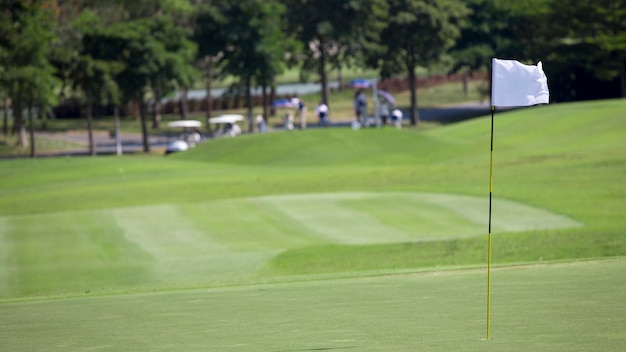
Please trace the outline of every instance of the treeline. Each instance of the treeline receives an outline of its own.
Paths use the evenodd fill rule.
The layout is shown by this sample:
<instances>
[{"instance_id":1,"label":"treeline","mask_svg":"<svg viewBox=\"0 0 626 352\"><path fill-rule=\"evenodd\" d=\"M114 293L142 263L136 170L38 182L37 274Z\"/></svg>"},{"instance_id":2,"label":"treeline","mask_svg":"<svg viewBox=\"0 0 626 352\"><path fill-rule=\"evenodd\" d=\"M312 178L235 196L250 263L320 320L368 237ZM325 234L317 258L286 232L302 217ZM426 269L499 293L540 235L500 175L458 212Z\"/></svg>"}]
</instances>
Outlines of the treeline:
<instances>
[{"instance_id":1,"label":"treeline","mask_svg":"<svg viewBox=\"0 0 626 352\"><path fill-rule=\"evenodd\" d=\"M182 118L190 112L185 92L200 81L210 91L214 79L235 77L232 89L239 91L252 119L252 87L262 87L264 112L267 117L276 77L292 66L300 68L301 79L321 82L323 100L328 102L328 71L348 67L361 67L378 70L381 79L400 76L407 78L411 97L410 120L415 124L419 123L416 70L420 66L437 72L460 73L489 70L491 57L509 58L531 63L543 60L554 102L626 96L625 63L626 56L626 0L247 0L3 0L0 5L0 100L14 112L13 129L19 133L21 143L26 144L25 120L32 119L33 110L44 114L69 96L80 101L90 127L94 107L109 106L118 114L117 107L135 104L141 117L146 152L149 121L158 129L162 98L175 90L183 92L179 108ZM211 117L212 97L207 93L206 116ZM7 131L6 112L2 130ZM153 112L151 122L147 112Z\"/></svg>"}]
</instances>

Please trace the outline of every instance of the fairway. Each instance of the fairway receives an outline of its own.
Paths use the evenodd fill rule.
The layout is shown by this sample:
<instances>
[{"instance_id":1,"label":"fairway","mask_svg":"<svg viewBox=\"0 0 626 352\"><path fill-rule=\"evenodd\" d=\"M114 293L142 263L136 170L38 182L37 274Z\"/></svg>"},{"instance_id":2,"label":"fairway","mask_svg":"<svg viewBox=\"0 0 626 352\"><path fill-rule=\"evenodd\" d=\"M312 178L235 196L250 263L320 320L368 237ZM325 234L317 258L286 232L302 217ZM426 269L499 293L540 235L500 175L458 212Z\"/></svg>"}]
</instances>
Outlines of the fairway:
<instances>
[{"instance_id":1,"label":"fairway","mask_svg":"<svg viewBox=\"0 0 626 352\"><path fill-rule=\"evenodd\" d=\"M282 133L250 134L230 139L212 139L188 151L171 155L139 155L2 160L0 171L0 351L120 351L378 351L626 351L626 279L626 188L622 185L626 172L626 100L546 105L496 115L493 162L492 247L492 341L485 341L486 329L489 194L490 188L489 117L433 128L378 129L318 128Z\"/></svg>"},{"instance_id":2,"label":"fairway","mask_svg":"<svg viewBox=\"0 0 626 352\"><path fill-rule=\"evenodd\" d=\"M160 293L111 296L5 304L0 305L1 322L0 345L7 351L117 351L121 350L162 351L313 351L326 350L349 351L529 351L589 351L622 352L626 343L626 307L624 303L626 260L611 260L495 269L493 274L492 339L485 342L486 320L486 276L483 270L412 273L335 280L319 280L268 285L241 286Z\"/></svg>"}]
</instances>

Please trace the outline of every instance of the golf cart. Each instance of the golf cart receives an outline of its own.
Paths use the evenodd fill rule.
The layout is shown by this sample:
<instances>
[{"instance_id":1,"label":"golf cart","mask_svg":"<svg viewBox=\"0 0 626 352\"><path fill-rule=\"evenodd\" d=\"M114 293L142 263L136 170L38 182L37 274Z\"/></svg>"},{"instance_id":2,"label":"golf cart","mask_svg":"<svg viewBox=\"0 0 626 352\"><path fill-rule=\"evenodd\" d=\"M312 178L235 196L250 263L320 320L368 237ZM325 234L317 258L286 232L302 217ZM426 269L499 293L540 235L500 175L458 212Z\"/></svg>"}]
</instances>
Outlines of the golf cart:
<instances>
[{"instance_id":1,"label":"golf cart","mask_svg":"<svg viewBox=\"0 0 626 352\"><path fill-rule=\"evenodd\" d=\"M234 137L242 133L241 128L236 123L244 120L244 116L237 114L227 114L219 116L208 119L210 124L216 125L214 136L218 137Z\"/></svg>"},{"instance_id":2,"label":"golf cart","mask_svg":"<svg viewBox=\"0 0 626 352\"><path fill-rule=\"evenodd\" d=\"M177 121L172 121L167 123L168 128L181 128L183 129L182 133L177 140L169 143L166 149L166 154L182 151L186 150L192 147L201 142L202 137L199 131L202 125L201 121L193 120L181 120Z\"/></svg>"}]
</instances>

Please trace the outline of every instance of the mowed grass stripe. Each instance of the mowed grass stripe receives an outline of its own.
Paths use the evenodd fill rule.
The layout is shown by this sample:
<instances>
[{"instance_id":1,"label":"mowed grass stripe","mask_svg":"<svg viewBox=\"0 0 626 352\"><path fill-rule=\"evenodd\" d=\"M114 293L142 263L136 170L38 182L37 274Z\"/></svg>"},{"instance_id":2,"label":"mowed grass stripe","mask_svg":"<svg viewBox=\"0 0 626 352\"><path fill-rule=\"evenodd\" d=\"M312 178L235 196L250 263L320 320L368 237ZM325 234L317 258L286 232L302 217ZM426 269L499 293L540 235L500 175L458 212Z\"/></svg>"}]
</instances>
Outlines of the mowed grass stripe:
<instances>
[{"instance_id":1,"label":"mowed grass stripe","mask_svg":"<svg viewBox=\"0 0 626 352\"><path fill-rule=\"evenodd\" d=\"M98 211L83 211L81 212L66 212L25 216L6 217L3 221L8 219L10 232L6 234L12 243L12 252L6 254L8 258L1 261L13 263L10 267L12 276L9 280L12 294L19 295L37 295L58 294L68 292L80 292L112 287L128 287L152 282L152 267L149 257L135 245L125 240L121 230L109 214Z\"/></svg>"},{"instance_id":2,"label":"mowed grass stripe","mask_svg":"<svg viewBox=\"0 0 626 352\"><path fill-rule=\"evenodd\" d=\"M225 245L212 238L210 229L200 229L195 227L193 221L176 205L162 205L156 206L121 209L114 211L115 220L122 229L126 240L137 245L153 258L153 267L161 282L193 282L204 276L204 280L219 280L231 274L242 270L247 273L252 269L243 269L237 264L242 262L240 258Z\"/></svg>"},{"instance_id":3,"label":"mowed grass stripe","mask_svg":"<svg viewBox=\"0 0 626 352\"><path fill-rule=\"evenodd\" d=\"M324 250L323 245L368 245L452 240L484 234L487 229L487 198L445 194L347 192L242 198L184 205L170 204L109 210L50 213L38 216L19 216L2 218L5 223L10 220L13 246L11 251L3 254L3 262L16 262L5 271L4 297L23 294L51 294L118 289L131 286L149 287L170 284L186 286L208 285L254 278L270 261L276 266L276 256L290 250L301 253L301 248L312 247L325 253L310 252L301 263L317 260L320 264L331 260L333 252L342 257L348 252ZM537 208L497 198L494 202L494 232L501 234L513 231L564 228L579 226L574 220ZM292 272L316 270L318 265L307 264L305 268L292 262ZM335 258L338 263L346 258Z\"/></svg>"},{"instance_id":4,"label":"mowed grass stripe","mask_svg":"<svg viewBox=\"0 0 626 352\"><path fill-rule=\"evenodd\" d=\"M17 352L38 350L61 351L107 350L262 351L350 350L367 351L481 351L487 349L494 352L545 351L593 351L622 352L626 346L626 307L623 302L626 281L622 279L626 264L625 259L501 268L495 268L492 274L492 340L486 342L486 272L482 270L436 272L311 281L170 292L3 304L0 313L5 324L0 331L0 339L6 349Z\"/></svg>"},{"instance_id":5,"label":"mowed grass stripe","mask_svg":"<svg viewBox=\"0 0 626 352\"><path fill-rule=\"evenodd\" d=\"M12 230L10 218L6 217L0 217L0 297L10 296L18 292L15 288L18 277L16 270L17 270L17 266L15 262L13 243L13 239L11 236Z\"/></svg>"}]
</instances>

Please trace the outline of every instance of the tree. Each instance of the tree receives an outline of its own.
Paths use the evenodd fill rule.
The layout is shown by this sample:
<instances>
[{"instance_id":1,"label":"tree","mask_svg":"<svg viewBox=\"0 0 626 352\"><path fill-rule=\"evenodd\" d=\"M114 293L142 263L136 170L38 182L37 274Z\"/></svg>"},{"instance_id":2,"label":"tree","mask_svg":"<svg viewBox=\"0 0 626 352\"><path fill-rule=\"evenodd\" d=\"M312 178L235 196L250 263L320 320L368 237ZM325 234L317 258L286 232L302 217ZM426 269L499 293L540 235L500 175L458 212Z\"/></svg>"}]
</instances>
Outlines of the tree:
<instances>
[{"instance_id":1,"label":"tree","mask_svg":"<svg viewBox=\"0 0 626 352\"><path fill-rule=\"evenodd\" d=\"M464 23L462 23L461 34L455 44L450 50L450 54L453 59L454 63L449 72L462 72L465 76L463 81L465 94L468 95L467 75L469 71L487 69L491 69L491 58L495 57L502 44L508 42L510 18L509 12L497 5L498 0L469 0L467 5L471 12Z\"/></svg>"},{"instance_id":2,"label":"tree","mask_svg":"<svg viewBox=\"0 0 626 352\"><path fill-rule=\"evenodd\" d=\"M191 61L195 52L195 47L187 38L188 33L184 28L174 25L172 19L166 16L154 16L156 17L114 23L86 34L83 41L93 59L100 61L124 63L124 67L113 77L120 89L121 102L136 101L139 106L143 139L144 151L149 153L150 147L148 140L146 97L150 93L155 107L163 96L175 89L177 83L189 84L194 71L191 67ZM154 119L153 127L158 128L158 119Z\"/></svg>"},{"instance_id":3,"label":"tree","mask_svg":"<svg viewBox=\"0 0 626 352\"><path fill-rule=\"evenodd\" d=\"M198 48L196 59L200 62L204 69L206 96L206 102L207 108L206 113L207 125L211 117L212 103L212 98L211 94L212 84L215 74L215 67L223 55L226 48L227 25L228 21L226 16L226 12L229 7L230 1L219 0L215 1L202 2L196 5L197 9L196 14L193 19L193 25L194 31L191 39L196 43Z\"/></svg>"},{"instance_id":4,"label":"tree","mask_svg":"<svg viewBox=\"0 0 626 352\"><path fill-rule=\"evenodd\" d=\"M329 64L337 64L340 57L357 57L364 51L374 50L379 44L379 33L385 25L385 20L388 1L377 0L283 0L287 6L287 16L289 24L289 29L301 43L304 48L302 64L304 70L314 68L318 75L322 88L322 100L329 106L327 68Z\"/></svg>"},{"instance_id":5,"label":"tree","mask_svg":"<svg viewBox=\"0 0 626 352\"><path fill-rule=\"evenodd\" d=\"M388 77L394 74L407 73L411 97L411 107L409 115L411 124L416 125L419 121L417 96L416 75L415 71L417 66L428 66L437 62L447 50L453 46L460 34L459 21L468 14L468 9L461 1L453 0L430 1L422 0L389 0L389 10L388 27L384 29L381 35L382 42L386 44L385 50L369 58L370 64L380 66L382 77Z\"/></svg>"},{"instance_id":6,"label":"tree","mask_svg":"<svg viewBox=\"0 0 626 352\"><path fill-rule=\"evenodd\" d=\"M66 72L63 76L64 81L71 81L71 85L75 95L81 99L85 105L89 145L89 151L92 156L96 154L93 132L93 111L95 105L119 105L119 89L114 79L115 74L119 73L124 67L123 63L112 60L107 61L95 59L93 55L98 55L97 45L89 40L91 34L107 26L109 20L104 20L95 12L91 10L84 10L72 20L71 29L66 29L67 33L72 33L71 37L76 38L79 42L68 45L64 52L72 54L66 54L67 58L62 57L57 62Z\"/></svg>"},{"instance_id":7,"label":"tree","mask_svg":"<svg viewBox=\"0 0 626 352\"><path fill-rule=\"evenodd\" d=\"M285 55L288 41L282 32L281 17L285 10L284 6L276 1L254 0L243 0L230 5L225 12L228 23L225 29L226 33L226 49L223 55L222 69L224 73L238 78L237 86L242 87L245 93L248 119L248 127L251 132L253 128L251 90L253 84L257 84L267 86L274 76L282 72L286 60Z\"/></svg>"},{"instance_id":8,"label":"tree","mask_svg":"<svg viewBox=\"0 0 626 352\"><path fill-rule=\"evenodd\" d=\"M626 0L566 0L560 1L552 0L550 4L551 11L548 20L553 24L551 33L558 36L559 40L555 43L561 53L571 60L570 63L576 63L582 66L600 80L619 79L620 97L626 97L626 20Z\"/></svg>"},{"instance_id":9,"label":"tree","mask_svg":"<svg viewBox=\"0 0 626 352\"><path fill-rule=\"evenodd\" d=\"M31 156L35 155L33 116L32 112L34 108L47 109L55 102L54 88L59 84L54 75L54 68L49 62L47 57L53 36L51 29L54 23L55 13L54 2L41 0L37 1L16 0L3 2L0 12L0 68L0 85L11 100L14 114L14 125L13 130L19 132L19 142L22 147L26 147L27 143L23 112L27 108L30 122Z\"/></svg>"}]
</instances>

